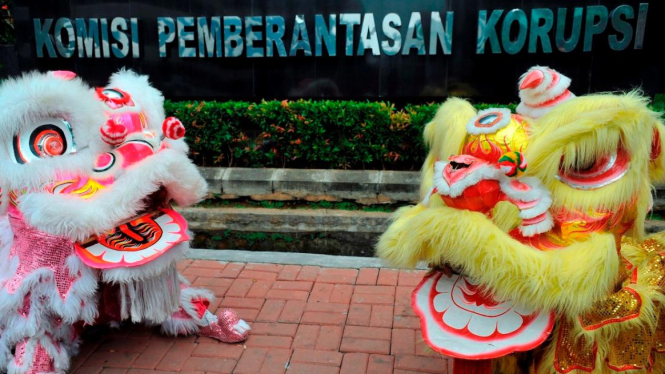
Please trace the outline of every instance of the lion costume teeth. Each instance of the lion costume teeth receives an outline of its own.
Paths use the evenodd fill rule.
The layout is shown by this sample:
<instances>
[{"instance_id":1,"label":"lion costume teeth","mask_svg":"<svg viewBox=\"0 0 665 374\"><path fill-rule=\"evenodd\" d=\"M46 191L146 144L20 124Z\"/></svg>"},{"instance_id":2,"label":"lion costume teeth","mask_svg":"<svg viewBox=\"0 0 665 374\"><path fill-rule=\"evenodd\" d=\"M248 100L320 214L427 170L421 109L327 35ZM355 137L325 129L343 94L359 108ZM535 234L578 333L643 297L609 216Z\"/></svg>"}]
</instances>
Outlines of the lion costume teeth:
<instances>
[{"instance_id":1,"label":"lion costume teeth","mask_svg":"<svg viewBox=\"0 0 665 374\"><path fill-rule=\"evenodd\" d=\"M648 101L636 93L575 96L567 90L571 80L547 67L534 67L520 79L520 116L507 114L505 109L477 113L468 102L453 97L445 102L423 132L430 150L422 170L421 196L428 203L400 209L377 245L377 255L399 266L412 266L423 260L434 266L457 269L461 274L451 276L432 271L414 293L413 304L421 319L424 337L433 349L458 358L493 359L494 373L521 373L519 367L529 366L529 373L665 373L665 295L665 233L644 237L644 221L652 204L651 185L665 181L665 159L661 147L665 130L658 115L647 108ZM528 162L522 174L510 177L502 173L498 157L510 150L519 152ZM513 208L492 194L498 191L513 199ZM502 181L497 191L486 186L492 180ZM529 223L544 222L537 230L528 230ZM473 300L474 310L463 307L465 299ZM496 308L515 311L495 316ZM507 135L497 137L497 133L513 128ZM515 199L517 191L530 199ZM528 191L519 185L539 186ZM505 123L511 115L514 124Z\"/></svg>"}]
</instances>

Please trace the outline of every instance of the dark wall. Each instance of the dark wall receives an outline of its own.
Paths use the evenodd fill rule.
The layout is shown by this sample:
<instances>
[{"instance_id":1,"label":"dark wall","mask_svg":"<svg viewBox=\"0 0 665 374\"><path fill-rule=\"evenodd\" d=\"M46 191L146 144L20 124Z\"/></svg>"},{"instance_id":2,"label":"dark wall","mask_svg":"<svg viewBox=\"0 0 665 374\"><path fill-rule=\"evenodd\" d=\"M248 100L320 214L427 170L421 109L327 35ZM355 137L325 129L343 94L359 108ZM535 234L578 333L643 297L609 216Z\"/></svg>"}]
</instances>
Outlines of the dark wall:
<instances>
[{"instance_id":1,"label":"dark wall","mask_svg":"<svg viewBox=\"0 0 665 374\"><path fill-rule=\"evenodd\" d=\"M396 101L438 101L449 95L463 95L482 101L510 102L516 99L516 84L520 75L533 65L547 65L574 79L571 90L576 93L641 88L650 94L665 92L661 55L665 27L660 19L665 13L665 1L567 0L320 0L166 0L160 1L138 0L113 1L105 0L80 0L44 2L37 0L16 0L14 4L18 50L21 70L72 70L93 84L102 85L111 73L123 66L150 75L155 85L173 99L199 98L212 99L277 99L303 97L319 97L353 99L384 99ZM425 47L429 50L430 16L431 11L440 12L445 23L445 12L455 12L451 54L420 55L413 49L409 55L373 55L369 50L363 55L344 55L346 28L337 24L337 55L280 57L250 58L246 57L196 58L178 57L177 40L169 45L167 57L158 57L157 17L269 16L278 15L285 19L285 43L288 52L296 14L304 14L312 50L314 50L314 15L321 14L325 16L343 13L374 13L379 42L385 39L380 24L387 13L399 13L402 23L399 29L404 42L411 13L418 12L422 15ZM59 17L74 18L138 18L139 57L79 58L77 51L72 58L37 58L33 19L53 19L54 24ZM499 53L493 53L490 43L486 42L484 54L477 54L479 10L504 10L496 28L500 41L503 20L511 9L523 9L530 25L534 8L549 8L554 12L553 28L549 33L553 52L544 54L540 43L534 54L528 51L530 29L523 49L512 55L502 47ZM555 41L558 8L567 8L566 36L571 34L573 7L584 7L579 44L569 52L558 51ZM623 51L612 50L608 37L618 33L612 22L612 11L621 5L630 5L635 15L626 22L631 25L632 40ZM583 51L588 6L605 6L610 13L606 30L594 37L591 51ZM635 49L638 12L641 4L649 4L642 48ZM513 40L520 35L517 21L508 34ZM354 38L356 49L362 27L356 26Z\"/></svg>"}]
</instances>

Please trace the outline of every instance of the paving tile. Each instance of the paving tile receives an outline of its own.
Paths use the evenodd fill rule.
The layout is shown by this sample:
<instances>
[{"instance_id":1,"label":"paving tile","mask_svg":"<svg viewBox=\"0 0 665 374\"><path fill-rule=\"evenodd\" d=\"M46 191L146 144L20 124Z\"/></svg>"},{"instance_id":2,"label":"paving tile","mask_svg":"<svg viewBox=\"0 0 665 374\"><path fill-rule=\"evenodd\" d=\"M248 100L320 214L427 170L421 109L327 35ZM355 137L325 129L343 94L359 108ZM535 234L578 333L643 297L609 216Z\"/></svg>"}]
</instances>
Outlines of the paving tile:
<instances>
[{"instance_id":1,"label":"paving tile","mask_svg":"<svg viewBox=\"0 0 665 374\"><path fill-rule=\"evenodd\" d=\"M375 268L364 268L360 270L356 282L357 285L376 285L377 280L379 271L379 269Z\"/></svg>"},{"instance_id":2,"label":"paving tile","mask_svg":"<svg viewBox=\"0 0 665 374\"><path fill-rule=\"evenodd\" d=\"M448 374L448 364L446 359L438 358L407 355L398 355L395 359L394 369L409 370L422 373L441 374Z\"/></svg>"},{"instance_id":3,"label":"paving tile","mask_svg":"<svg viewBox=\"0 0 665 374\"><path fill-rule=\"evenodd\" d=\"M248 338L244 344L249 347L272 348L290 348L293 339L291 337L279 336L274 336L252 335L251 332Z\"/></svg>"},{"instance_id":4,"label":"paving tile","mask_svg":"<svg viewBox=\"0 0 665 374\"><path fill-rule=\"evenodd\" d=\"M291 363L309 363L321 365L335 366L339 367L342 362L343 354L339 352L335 351L324 351L304 349L295 349L291 358Z\"/></svg>"},{"instance_id":5,"label":"paving tile","mask_svg":"<svg viewBox=\"0 0 665 374\"><path fill-rule=\"evenodd\" d=\"M377 285L395 286L398 284L399 270L382 268L381 267L377 281Z\"/></svg>"},{"instance_id":6,"label":"paving tile","mask_svg":"<svg viewBox=\"0 0 665 374\"><path fill-rule=\"evenodd\" d=\"M232 373L238 361L232 359L224 358L193 357L189 357L183 366L182 371L203 371L207 373Z\"/></svg>"},{"instance_id":7,"label":"paving tile","mask_svg":"<svg viewBox=\"0 0 665 374\"><path fill-rule=\"evenodd\" d=\"M337 367L323 365L319 365L302 363L294 363L289 366L288 373L291 374L338 374L340 369Z\"/></svg>"},{"instance_id":8,"label":"paving tile","mask_svg":"<svg viewBox=\"0 0 665 374\"><path fill-rule=\"evenodd\" d=\"M298 329L293 341L292 348L315 349L317 344L317 340L322 326L312 325L299 325Z\"/></svg>"},{"instance_id":9,"label":"paving tile","mask_svg":"<svg viewBox=\"0 0 665 374\"><path fill-rule=\"evenodd\" d=\"M259 374L281 374L286 372L286 368L289 363L293 350L287 349L272 348L268 350Z\"/></svg>"},{"instance_id":10,"label":"paving tile","mask_svg":"<svg viewBox=\"0 0 665 374\"><path fill-rule=\"evenodd\" d=\"M365 373L367 369L369 354L363 353L346 353L343 358L343 362L341 367L340 374L348 374Z\"/></svg>"},{"instance_id":11,"label":"paving tile","mask_svg":"<svg viewBox=\"0 0 665 374\"><path fill-rule=\"evenodd\" d=\"M358 270L354 269L344 269L324 268L320 270L317 280L317 282L326 283L343 284L347 284L354 285L358 274Z\"/></svg>"},{"instance_id":12,"label":"paving tile","mask_svg":"<svg viewBox=\"0 0 665 374\"><path fill-rule=\"evenodd\" d=\"M278 276L277 280L291 281L295 281L297 278L298 274L301 270L303 266L297 265L285 265L283 269L280 272Z\"/></svg>"},{"instance_id":13,"label":"paving tile","mask_svg":"<svg viewBox=\"0 0 665 374\"><path fill-rule=\"evenodd\" d=\"M306 302L301 300L288 300L285 305L278 319L279 322L290 323L300 323L302 318Z\"/></svg>"},{"instance_id":14,"label":"paving tile","mask_svg":"<svg viewBox=\"0 0 665 374\"><path fill-rule=\"evenodd\" d=\"M394 356L384 355L371 354L369 357L369 361L367 370L367 374L391 374L393 370L394 364Z\"/></svg>"},{"instance_id":15,"label":"paving tile","mask_svg":"<svg viewBox=\"0 0 665 374\"><path fill-rule=\"evenodd\" d=\"M86 374L167 374L172 373L305 374L452 374L452 361L429 348L422 338L419 319L411 307L411 294L426 272L389 269L338 269L293 265L229 263L203 260L185 260L178 263L178 268L195 286L211 290L218 298L208 307L212 311L230 307L253 327L246 342L226 344L208 337L189 336L171 337L160 334L158 328L132 325L107 333L99 342L83 342L80 355L72 361L72 372Z\"/></svg>"},{"instance_id":16,"label":"paving tile","mask_svg":"<svg viewBox=\"0 0 665 374\"><path fill-rule=\"evenodd\" d=\"M178 342L176 341L156 367L157 370L174 371L180 371L184 364L196 347L196 345L192 343L186 342Z\"/></svg>"},{"instance_id":17,"label":"paving tile","mask_svg":"<svg viewBox=\"0 0 665 374\"><path fill-rule=\"evenodd\" d=\"M246 270L253 270L260 271L277 273L279 274L282 270L284 266L283 265L275 264L264 264L252 263L248 263L245 267Z\"/></svg>"},{"instance_id":18,"label":"paving tile","mask_svg":"<svg viewBox=\"0 0 665 374\"><path fill-rule=\"evenodd\" d=\"M339 349L344 327L342 326L321 326L318 337L316 343L316 350L327 350L338 351ZM306 324L301 326L307 326Z\"/></svg>"},{"instance_id":19,"label":"paving tile","mask_svg":"<svg viewBox=\"0 0 665 374\"><path fill-rule=\"evenodd\" d=\"M256 319L256 321L267 322L276 322L283 310L286 304L286 300L266 300L261 310Z\"/></svg>"},{"instance_id":20,"label":"paving tile","mask_svg":"<svg viewBox=\"0 0 665 374\"><path fill-rule=\"evenodd\" d=\"M283 336L288 336L292 337L295 336L298 326L298 324L277 323L255 322L252 327L251 334L256 335Z\"/></svg>"},{"instance_id":21,"label":"paving tile","mask_svg":"<svg viewBox=\"0 0 665 374\"><path fill-rule=\"evenodd\" d=\"M245 351L234 369L233 374L254 374L260 371L268 352L268 348L262 348L248 347Z\"/></svg>"},{"instance_id":22,"label":"paving tile","mask_svg":"<svg viewBox=\"0 0 665 374\"><path fill-rule=\"evenodd\" d=\"M307 292L311 291L314 282L308 281L282 281L278 280L273 283L272 289L281 290L288 290L307 291Z\"/></svg>"},{"instance_id":23,"label":"paving tile","mask_svg":"<svg viewBox=\"0 0 665 374\"><path fill-rule=\"evenodd\" d=\"M298 275L296 279L296 280L301 281L314 281L316 280L318 275L321 268L320 267L312 266L303 266Z\"/></svg>"},{"instance_id":24,"label":"paving tile","mask_svg":"<svg viewBox=\"0 0 665 374\"><path fill-rule=\"evenodd\" d=\"M351 304L346 324L350 325L369 326L371 318L372 305L355 304Z\"/></svg>"},{"instance_id":25,"label":"paving tile","mask_svg":"<svg viewBox=\"0 0 665 374\"><path fill-rule=\"evenodd\" d=\"M244 278L258 280L263 280L274 281L277 279L278 273L261 271L243 269L239 274L237 278Z\"/></svg>"}]
</instances>

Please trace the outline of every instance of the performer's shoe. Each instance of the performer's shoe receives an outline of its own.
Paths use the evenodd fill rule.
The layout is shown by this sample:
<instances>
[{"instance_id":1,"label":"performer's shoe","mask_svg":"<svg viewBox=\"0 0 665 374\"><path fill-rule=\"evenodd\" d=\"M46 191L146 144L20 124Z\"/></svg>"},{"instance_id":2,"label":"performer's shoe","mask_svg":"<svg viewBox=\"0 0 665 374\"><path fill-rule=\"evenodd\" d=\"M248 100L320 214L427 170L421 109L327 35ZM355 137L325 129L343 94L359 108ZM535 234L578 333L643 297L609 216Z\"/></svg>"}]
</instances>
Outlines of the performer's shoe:
<instances>
[{"instance_id":1,"label":"performer's shoe","mask_svg":"<svg viewBox=\"0 0 665 374\"><path fill-rule=\"evenodd\" d=\"M230 309L225 309L216 316L207 310L204 317L210 322L208 326L202 327L197 334L219 340L226 343L234 343L243 341L247 339L251 327L244 321L238 318L236 312Z\"/></svg>"}]
</instances>

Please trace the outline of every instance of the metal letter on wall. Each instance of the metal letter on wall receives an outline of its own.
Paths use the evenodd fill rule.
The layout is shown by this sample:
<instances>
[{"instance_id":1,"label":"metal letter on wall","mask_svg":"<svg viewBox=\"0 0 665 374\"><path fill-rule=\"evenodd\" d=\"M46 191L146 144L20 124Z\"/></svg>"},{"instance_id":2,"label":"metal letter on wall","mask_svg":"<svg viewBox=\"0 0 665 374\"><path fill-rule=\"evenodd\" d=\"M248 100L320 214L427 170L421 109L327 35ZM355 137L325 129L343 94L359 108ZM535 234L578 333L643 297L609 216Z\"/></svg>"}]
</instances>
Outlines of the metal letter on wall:
<instances>
[{"instance_id":1,"label":"metal letter on wall","mask_svg":"<svg viewBox=\"0 0 665 374\"><path fill-rule=\"evenodd\" d=\"M539 39L544 53L552 53L552 48L549 34L552 29L554 22L554 14L552 10L548 9L533 9L531 13L531 24L529 32L529 42L528 53L536 53ZM545 22L541 25L541 20Z\"/></svg>"},{"instance_id":2,"label":"metal letter on wall","mask_svg":"<svg viewBox=\"0 0 665 374\"><path fill-rule=\"evenodd\" d=\"M523 10L519 9L513 9L507 13L503 21L502 30L502 37L501 37L503 49L509 54L516 54L521 51L525 43L528 29L527 18ZM518 34L515 40L510 39L510 33L511 27L514 22L517 22L518 26Z\"/></svg>"},{"instance_id":3,"label":"metal letter on wall","mask_svg":"<svg viewBox=\"0 0 665 374\"><path fill-rule=\"evenodd\" d=\"M242 22L239 16L226 16L223 18L224 24L224 55L227 57L238 57L242 55L244 48L244 44L242 36Z\"/></svg>"},{"instance_id":4,"label":"metal letter on wall","mask_svg":"<svg viewBox=\"0 0 665 374\"><path fill-rule=\"evenodd\" d=\"M634 49L642 49L644 37L647 18L647 14L649 6L649 3L641 3L639 7L638 17L635 40Z\"/></svg>"},{"instance_id":5,"label":"metal letter on wall","mask_svg":"<svg viewBox=\"0 0 665 374\"><path fill-rule=\"evenodd\" d=\"M323 43L325 46L329 57L330 56L336 56L336 31L337 27L336 22L336 15L334 14L328 16L328 27L326 26L324 16L318 13L315 17L315 56L322 56Z\"/></svg>"},{"instance_id":6,"label":"metal letter on wall","mask_svg":"<svg viewBox=\"0 0 665 374\"><path fill-rule=\"evenodd\" d=\"M78 18L75 20L76 26L76 34L78 49L78 57L83 58L84 56L89 58L93 57L99 58L101 55L100 45L99 24L97 18L92 18L88 20L88 24L87 26L84 18Z\"/></svg>"},{"instance_id":7,"label":"metal letter on wall","mask_svg":"<svg viewBox=\"0 0 665 374\"><path fill-rule=\"evenodd\" d=\"M266 16L266 53L267 57L273 57L273 49L276 48L277 52L280 57L286 57L287 55L283 39L285 32L285 22L283 17L279 16Z\"/></svg>"},{"instance_id":8,"label":"metal letter on wall","mask_svg":"<svg viewBox=\"0 0 665 374\"><path fill-rule=\"evenodd\" d=\"M384 54L391 56L398 54L401 49L402 39L400 32L395 27L401 27L401 19L399 15L395 13L389 13L384 17L382 25L382 29L386 39L381 42L381 47Z\"/></svg>"},{"instance_id":9,"label":"metal letter on wall","mask_svg":"<svg viewBox=\"0 0 665 374\"><path fill-rule=\"evenodd\" d=\"M53 20L54 19L45 19L42 26L40 19L35 18L37 19L33 19L33 23L35 38L35 42L37 54L38 59L43 57L43 48L46 47L47 53L49 58L53 58L57 57L52 41L51 35L49 33Z\"/></svg>"},{"instance_id":10,"label":"metal letter on wall","mask_svg":"<svg viewBox=\"0 0 665 374\"><path fill-rule=\"evenodd\" d=\"M69 58L73 56L75 49L75 42L76 44L74 27L71 21L67 18L59 18L56 23L54 30L56 47L59 53L62 57ZM67 33L68 39L67 45L63 44L62 36L63 30Z\"/></svg>"},{"instance_id":11,"label":"metal letter on wall","mask_svg":"<svg viewBox=\"0 0 665 374\"><path fill-rule=\"evenodd\" d=\"M608 9L604 6L588 6L587 11L585 25L584 42L583 51L588 52L592 50L593 36L602 33L606 28L608 21Z\"/></svg>"},{"instance_id":12,"label":"metal letter on wall","mask_svg":"<svg viewBox=\"0 0 665 374\"><path fill-rule=\"evenodd\" d=\"M305 22L305 15L296 15L289 55L292 56L296 56L298 50L302 50L305 56L311 56L312 52L307 30Z\"/></svg>"},{"instance_id":13,"label":"metal letter on wall","mask_svg":"<svg viewBox=\"0 0 665 374\"><path fill-rule=\"evenodd\" d=\"M423 30L421 16L419 12L413 12L411 16L407 30L402 52L403 55L407 55L410 54L410 50L414 48L418 50L418 55L422 55L426 54L424 40Z\"/></svg>"},{"instance_id":14,"label":"metal letter on wall","mask_svg":"<svg viewBox=\"0 0 665 374\"><path fill-rule=\"evenodd\" d=\"M446 22L445 29L443 28L441 17L439 12L431 12L431 19L430 34L429 55L436 55L437 51L437 45L439 42L445 55L451 54L452 46L453 28L454 12L448 11L446 14Z\"/></svg>"},{"instance_id":15,"label":"metal letter on wall","mask_svg":"<svg viewBox=\"0 0 665 374\"><path fill-rule=\"evenodd\" d=\"M160 57L166 57L167 53L166 44L173 42L175 39L175 31L176 27L173 18L167 17L159 17L157 21L158 29L159 56Z\"/></svg>"},{"instance_id":16,"label":"metal letter on wall","mask_svg":"<svg viewBox=\"0 0 665 374\"><path fill-rule=\"evenodd\" d=\"M194 27L195 23L194 21L194 17L177 17L177 29L178 43L179 57L184 58L196 57L196 49L193 47L188 47L186 42L190 41L194 41L194 31L190 29L191 30L186 30L186 28Z\"/></svg>"},{"instance_id":17,"label":"metal letter on wall","mask_svg":"<svg viewBox=\"0 0 665 374\"><path fill-rule=\"evenodd\" d=\"M486 42L489 40L491 47L492 53L497 54L501 53L501 48L496 30L497 23L504 11L500 9L493 10L489 20L487 20L487 10L483 10L479 11L478 20L478 32L476 54L484 54Z\"/></svg>"},{"instance_id":18,"label":"metal letter on wall","mask_svg":"<svg viewBox=\"0 0 665 374\"><path fill-rule=\"evenodd\" d=\"M555 38L557 49L562 52L570 52L574 50L579 41L581 33L584 8L578 7L573 10L573 20L570 37L566 40L565 35L565 30L567 14L567 8L561 8L558 10L557 19L556 36Z\"/></svg>"},{"instance_id":19,"label":"metal letter on wall","mask_svg":"<svg viewBox=\"0 0 665 374\"><path fill-rule=\"evenodd\" d=\"M221 17L211 17L210 22L210 28L208 25L206 17L198 17L197 22L198 46L198 57L222 57L222 36Z\"/></svg>"},{"instance_id":20,"label":"metal letter on wall","mask_svg":"<svg viewBox=\"0 0 665 374\"><path fill-rule=\"evenodd\" d=\"M113 37L116 41L111 44L111 48L113 53L115 57L120 58L128 57L127 56L130 48L129 43L129 39L124 31L128 31L128 24L126 18L117 17L112 20L111 25L111 33Z\"/></svg>"},{"instance_id":21,"label":"metal letter on wall","mask_svg":"<svg viewBox=\"0 0 665 374\"><path fill-rule=\"evenodd\" d=\"M245 28L246 50L247 57L251 58L258 57L264 57L264 53L263 48L257 47L254 46L254 42L263 40L263 33L254 29L255 26L263 26L263 20L261 16L253 16L251 17L245 17Z\"/></svg>"},{"instance_id":22,"label":"metal letter on wall","mask_svg":"<svg viewBox=\"0 0 665 374\"><path fill-rule=\"evenodd\" d=\"M374 16L372 13L368 13L364 16L361 28L359 45L358 46L357 55L361 56L365 54L365 50L371 49L373 55L380 55L379 45Z\"/></svg>"},{"instance_id":23,"label":"metal letter on wall","mask_svg":"<svg viewBox=\"0 0 665 374\"><path fill-rule=\"evenodd\" d=\"M608 40L609 42L610 48L616 51L620 51L626 49L631 43L633 35L633 29L630 23L629 23L624 19L633 19L635 15L632 7L628 5L621 5L612 11L610 16L612 25L613 28L623 36L619 39L618 35L610 35Z\"/></svg>"}]
</instances>

